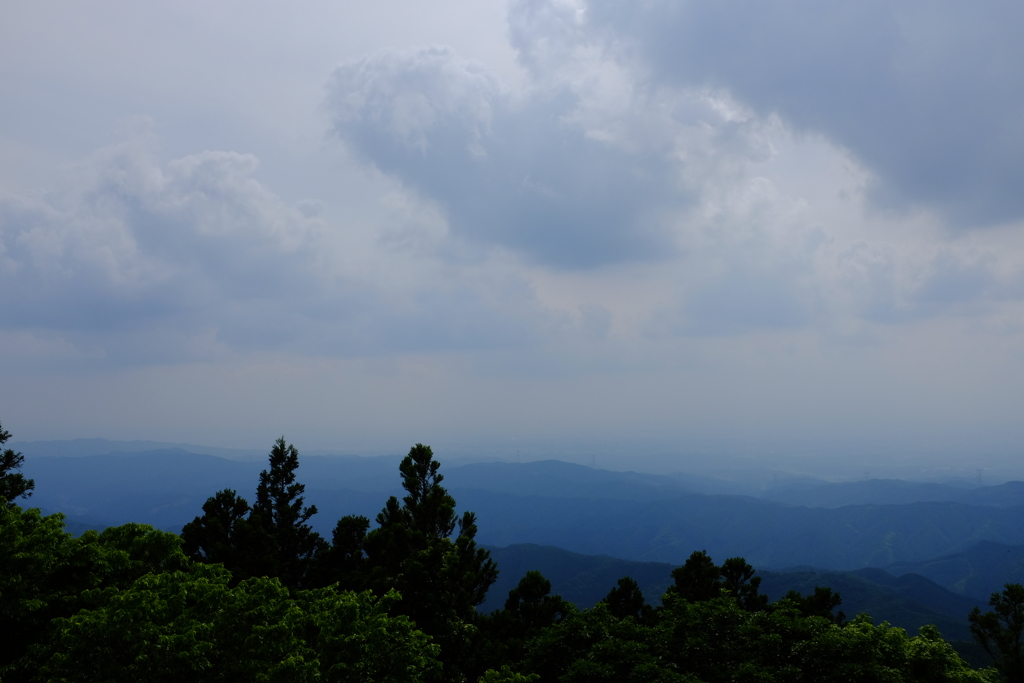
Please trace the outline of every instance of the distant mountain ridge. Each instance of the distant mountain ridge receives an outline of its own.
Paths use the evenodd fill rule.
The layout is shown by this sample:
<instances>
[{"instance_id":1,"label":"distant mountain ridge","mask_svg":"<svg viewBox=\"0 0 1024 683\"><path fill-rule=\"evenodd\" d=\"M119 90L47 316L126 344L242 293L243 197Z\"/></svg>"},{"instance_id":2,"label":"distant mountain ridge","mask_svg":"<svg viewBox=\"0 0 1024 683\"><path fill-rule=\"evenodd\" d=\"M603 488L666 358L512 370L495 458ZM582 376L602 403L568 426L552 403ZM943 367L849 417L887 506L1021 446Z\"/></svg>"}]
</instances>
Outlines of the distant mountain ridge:
<instances>
[{"instance_id":1,"label":"distant mountain ridge","mask_svg":"<svg viewBox=\"0 0 1024 683\"><path fill-rule=\"evenodd\" d=\"M893 573L917 573L956 593L986 602L992 593L1001 592L1007 583L1024 583L1024 545L1012 545L985 540L977 543L962 551L918 562L893 565L886 569Z\"/></svg>"},{"instance_id":2,"label":"distant mountain ridge","mask_svg":"<svg viewBox=\"0 0 1024 683\"><path fill-rule=\"evenodd\" d=\"M1024 482L1014 481L992 486L969 487L935 483L879 479L870 479L862 481L833 483L827 482L804 482L776 487L763 492L759 497L786 504L813 507L835 508L853 505L884 505L926 502L954 502L973 505L1008 507L1024 505Z\"/></svg>"},{"instance_id":3,"label":"distant mountain ridge","mask_svg":"<svg viewBox=\"0 0 1024 683\"><path fill-rule=\"evenodd\" d=\"M949 502L853 506L809 509L746 496L707 495L689 492L666 476L611 472L553 461L523 463L475 463L443 469L446 485L462 509L478 513L480 541L497 547L526 542L553 545L586 554L603 554L624 559L681 563L695 549L707 549L714 557L742 556L763 569L801 565L847 570L919 562L961 551L983 539L1011 545L1024 544L1024 528L1019 523L1024 508L983 506ZM121 453L70 458L26 456L25 473L38 481L32 504L102 525L138 521L175 531L199 513L204 500L222 488L232 488L251 500L262 463L230 460L171 448L139 454ZM311 523L326 536L341 516L360 513L373 520L390 494L400 494L397 458L304 457L297 475L307 487L307 501L321 510Z\"/></svg>"},{"instance_id":4,"label":"distant mountain ridge","mask_svg":"<svg viewBox=\"0 0 1024 683\"><path fill-rule=\"evenodd\" d=\"M9 447L32 457L84 457L120 453L143 454L157 451L180 450L192 453L212 455L231 460L266 460L266 450L225 448L204 446L193 444L141 440L121 441L98 438L82 438L80 439L33 441L29 442L20 441L10 442Z\"/></svg>"}]
</instances>

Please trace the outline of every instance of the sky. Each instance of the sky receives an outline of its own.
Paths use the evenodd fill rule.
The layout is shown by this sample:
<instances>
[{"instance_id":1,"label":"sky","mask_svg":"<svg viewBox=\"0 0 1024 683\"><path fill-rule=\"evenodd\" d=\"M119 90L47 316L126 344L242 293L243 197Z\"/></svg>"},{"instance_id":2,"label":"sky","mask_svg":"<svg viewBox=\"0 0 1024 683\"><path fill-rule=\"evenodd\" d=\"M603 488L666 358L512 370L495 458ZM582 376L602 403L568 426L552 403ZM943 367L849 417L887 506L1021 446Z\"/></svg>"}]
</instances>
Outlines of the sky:
<instances>
[{"instance_id":1,"label":"sky","mask_svg":"<svg viewBox=\"0 0 1024 683\"><path fill-rule=\"evenodd\" d=\"M1024 93L1024 5L1007 0L823 3L806 0L643 1L566 0L243 3L13 0L0 6L0 419L19 441L77 438L148 439L244 448L268 447L282 433L300 448L369 454L399 452L420 441L444 452L542 456L568 452L713 458L719 452L768 459L798 452L818 462L919 457L972 466L986 458L1019 458L1024 430Z\"/></svg>"}]
</instances>

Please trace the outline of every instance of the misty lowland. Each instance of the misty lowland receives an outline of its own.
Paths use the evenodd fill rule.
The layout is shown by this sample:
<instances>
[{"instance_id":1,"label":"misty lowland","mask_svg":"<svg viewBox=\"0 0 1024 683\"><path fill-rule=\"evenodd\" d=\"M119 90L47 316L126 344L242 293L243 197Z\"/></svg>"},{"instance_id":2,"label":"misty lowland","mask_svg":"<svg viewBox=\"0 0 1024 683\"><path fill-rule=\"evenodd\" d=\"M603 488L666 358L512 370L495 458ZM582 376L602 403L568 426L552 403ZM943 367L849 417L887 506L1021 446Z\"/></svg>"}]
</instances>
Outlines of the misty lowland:
<instances>
[{"instance_id":1,"label":"misty lowland","mask_svg":"<svg viewBox=\"0 0 1024 683\"><path fill-rule=\"evenodd\" d=\"M228 458L171 444L93 440L15 443L3 452L0 603L2 680L543 681L1019 681L1024 670L1024 481L989 485L870 479L840 483L776 475L756 496L707 492L732 486L728 479L606 470L557 460L457 462L446 468L428 445L415 444L405 456L307 456L281 437L262 461Z\"/></svg>"}]
</instances>

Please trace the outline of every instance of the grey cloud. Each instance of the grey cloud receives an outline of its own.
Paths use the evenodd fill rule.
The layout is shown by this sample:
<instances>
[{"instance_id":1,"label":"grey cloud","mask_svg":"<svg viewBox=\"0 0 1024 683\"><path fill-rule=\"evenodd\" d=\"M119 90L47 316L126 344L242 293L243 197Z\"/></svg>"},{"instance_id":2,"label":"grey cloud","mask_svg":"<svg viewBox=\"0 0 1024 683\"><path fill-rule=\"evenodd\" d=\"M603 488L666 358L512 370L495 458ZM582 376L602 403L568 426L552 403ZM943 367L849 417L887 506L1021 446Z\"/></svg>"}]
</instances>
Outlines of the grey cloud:
<instances>
[{"instance_id":1,"label":"grey cloud","mask_svg":"<svg viewBox=\"0 0 1024 683\"><path fill-rule=\"evenodd\" d=\"M945 250L939 252L931 261L927 274L914 296L916 304L925 310L932 308L942 310L958 309L977 310L980 302L990 301L995 293L998 297L1005 296L1006 289L994 276L992 270L994 259L984 259L980 261L972 261Z\"/></svg>"},{"instance_id":2,"label":"grey cloud","mask_svg":"<svg viewBox=\"0 0 1024 683\"><path fill-rule=\"evenodd\" d=\"M289 207L251 176L259 163L252 155L209 150L160 165L153 152L154 141L144 136L99 152L78 170L78 184L71 190L34 198L12 195L0 196L0 313L6 333L21 330L71 344L79 352L68 357L94 362L98 357L115 364L140 364L216 356L229 351L283 350L328 355L361 355L413 351L523 345L557 331L562 322L539 307L529 287L513 275L476 277L471 285L460 281L459 273L418 277L405 288L387 287L388 257L369 253L366 258L382 258L379 281L352 278L333 263L329 227L318 214L315 201Z\"/></svg>"},{"instance_id":3,"label":"grey cloud","mask_svg":"<svg viewBox=\"0 0 1024 683\"><path fill-rule=\"evenodd\" d=\"M819 274L815 272L815 261L823 244L817 231L807 232L802 240L789 242L767 233L754 216L747 216L754 226L744 238L709 249L691 268L693 273L682 294L680 307L671 326L682 334L702 336L735 335L761 329L790 329L803 327L814 322L821 313Z\"/></svg>"},{"instance_id":4,"label":"grey cloud","mask_svg":"<svg viewBox=\"0 0 1024 683\"><path fill-rule=\"evenodd\" d=\"M735 268L691 297L685 306L685 321L682 327L688 334L705 335L737 334L757 329L784 329L804 326L812 320L814 314L813 299L801 284L788 274L758 271L751 269Z\"/></svg>"},{"instance_id":5,"label":"grey cloud","mask_svg":"<svg viewBox=\"0 0 1024 683\"><path fill-rule=\"evenodd\" d=\"M280 296L307 278L306 269L297 267L297 249L289 245L288 230L307 229L297 212L285 207L249 177L256 164L254 157L226 152L206 152L172 162L163 169L156 163L147 139L138 139L100 151L80 172L81 186L74 191L36 202L12 197L3 203L0 234L8 260L2 274L9 297L4 300L5 317L10 323L62 329L122 329L149 320L179 318L189 326L217 324L219 306L227 296L241 297Z\"/></svg>"},{"instance_id":6,"label":"grey cloud","mask_svg":"<svg viewBox=\"0 0 1024 683\"><path fill-rule=\"evenodd\" d=\"M1011 281L1003 282L996 274L999 264L995 253L940 247L923 254L902 255L890 245L859 242L839 254L837 265L839 297L845 292L848 306L855 315L866 320L886 324L903 324L939 315L967 315L983 313L994 300L1020 298Z\"/></svg>"},{"instance_id":7,"label":"grey cloud","mask_svg":"<svg viewBox=\"0 0 1024 683\"><path fill-rule=\"evenodd\" d=\"M1024 61L1024 4L994 0L969 3L946 1L823 3L812 0L730 0L711 2L656 0L639 4L591 0L584 14L587 39L640 58L657 82L724 89L762 114L777 112L793 127L820 132L852 152L875 173L874 200L885 205L925 205L939 209L956 227L967 228L1024 218L1024 195L1019 188L1024 172L1024 83L1020 66ZM538 6L559 4L532 1L514 3L513 14L536 16ZM553 29L553 39L565 35L565 30Z\"/></svg>"},{"instance_id":8,"label":"grey cloud","mask_svg":"<svg viewBox=\"0 0 1024 683\"><path fill-rule=\"evenodd\" d=\"M586 40L583 7L582 3L554 0L513 0L509 5L508 19L510 43L516 49L518 62L538 77L546 77L552 68L558 68L571 61L574 50Z\"/></svg>"},{"instance_id":9,"label":"grey cloud","mask_svg":"<svg viewBox=\"0 0 1024 683\"><path fill-rule=\"evenodd\" d=\"M657 214L668 201L682 201L667 148L655 153L635 153L587 135L587 131L567 120L579 101L567 88L541 89L519 102L509 96L478 66L468 63L446 48L431 47L413 51L387 52L339 67L331 78L329 103L334 119L334 131L356 154L442 206L453 234L470 242L499 245L516 250L537 262L576 269L630 260L658 258L672 249Z\"/></svg>"},{"instance_id":10,"label":"grey cloud","mask_svg":"<svg viewBox=\"0 0 1024 683\"><path fill-rule=\"evenodd\" d=\"M859 317L878 322L899 322L906 319L909 311L899 284L900 274L900 256L891 245L878 245L860 241L844 250L838 257L838 291L846 294L846 305Z\"/></svg>"}]
</instances>

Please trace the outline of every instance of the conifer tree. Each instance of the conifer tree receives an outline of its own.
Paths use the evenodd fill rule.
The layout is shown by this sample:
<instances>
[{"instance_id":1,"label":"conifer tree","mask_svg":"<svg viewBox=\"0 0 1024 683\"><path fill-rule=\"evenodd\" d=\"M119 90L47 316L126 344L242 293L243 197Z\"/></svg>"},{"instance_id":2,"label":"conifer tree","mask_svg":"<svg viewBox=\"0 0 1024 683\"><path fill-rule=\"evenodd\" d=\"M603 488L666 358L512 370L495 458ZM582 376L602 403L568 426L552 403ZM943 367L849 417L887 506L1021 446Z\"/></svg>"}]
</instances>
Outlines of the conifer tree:
<instances>
[{"instance_id":1,"label":"conifer tree","mask_svg":"<svg viewBox=\"0 0 1024 683\"><path fill-rule=\"evenodd\" d=\"M256 502L252 507L232 490L223 490L207 500L203 507L204 514L185 526L182 531L185 551L194 559L209 563L222 563L232 572L235 582L250 577L269 576L278 577L284 585L293 588L305 587L310 581L310 571L315 556L326 549L326 542L306 523L317 511L315 506L304 507L304 485L296 482L295 471L298 467L298 450L281 438L276 441L269 455L269 468L262 471L256 493Z\"/></svg>"},{"instance_id":2,"label":"conifer tree","mask_svg":"<svg viewBox=\"0 0 1024 683\"><path fill-rule=\"evenodd\" d=\"M15 498L24 497L30 497L35 486L34 480L26 478L19 470L24 462L24 457L20 452L16 452L12 449L4 449L0 454L0 498L6 500L8 505L14 505ZM0 424L0 447L10 439L11 434L3 429Z\"/></svg>"},{"instance_id":3,"label":"conifer tree","mask_svg":"<svg viewBox=\"0 0 1024 683\"><path fill-rule=\"evenodd\" d=\"M181 534L184 552L195 560L210 563L220 563L237 575L244 564L242 539L245 534L245 524L251 508L248 502L231 489L225 489L208 498L202 508L204 514L184 526Z\"/></svg>"},{"instance_id":4,"label":"conifer tree","mask_svg":"<svg viewBox=\"0 0 1024 683\"><path fill-rule=\"evenodd\" d=\"M975 639L993 659L996 667L1008 683L1024 683L1024 587L1020 584L1006 584L1003 592L991 594L989 604L994 610L984 613L976 606L969 616L970 630Z\"/></svg>"},{"instance_id":5,"label":"conifer tree","mask_svg":"<svg viewBox=\"0 0 1024 683\"><path fill-rule=\"evenodd\" d=\"M317 511L316 506L304 507L304 485L297 482L295 471L299 466L297 449L281 437L275 443L269 455L269 468L261 472L254 505L247 524L272 539L272 552L265 557L265 575L278 576L285 585L293 587L303 586L315 554L325 548L325 541L306 523Z\"/></svg>"},{"instance_id":6,"label":"conifer tree","mask_svg":"<svg viewBox=\"0 0 1024 683\"><path fill-rule=\"evenodd\" d=\"M401 502L392 495L376 520L379 526L367 534L365 542L369 584L379 595L395 588L403 597L396 610L412 618L419 628L436 639L441 646L441 658L446 670L445 677L457 681L462 675L457 663L470 648L474 630L475 609L485 598L487 590L497 577L497 568L486 550L477 547L475 516L468 512L459 518L455 511L455 501L441 485L443 477L430 447L417 443L400 464L402 484L407 493Z\"/></svg>"},{"instance_id":7,"label":"conifer tree","mask_svg":"<svg viewBox=\"0 0 1024 683\"><path fill-rule=\"evenodd\" d=\"M655 613L652 607L647 604L640 588L636 581L630 577L626 576L619 579L616 587L612 588L608 594L601 602L607 604L610 613L616 618L620 619L631 617L639 623L651 623L655 617Z\"/></svg>"}]
</instances>

